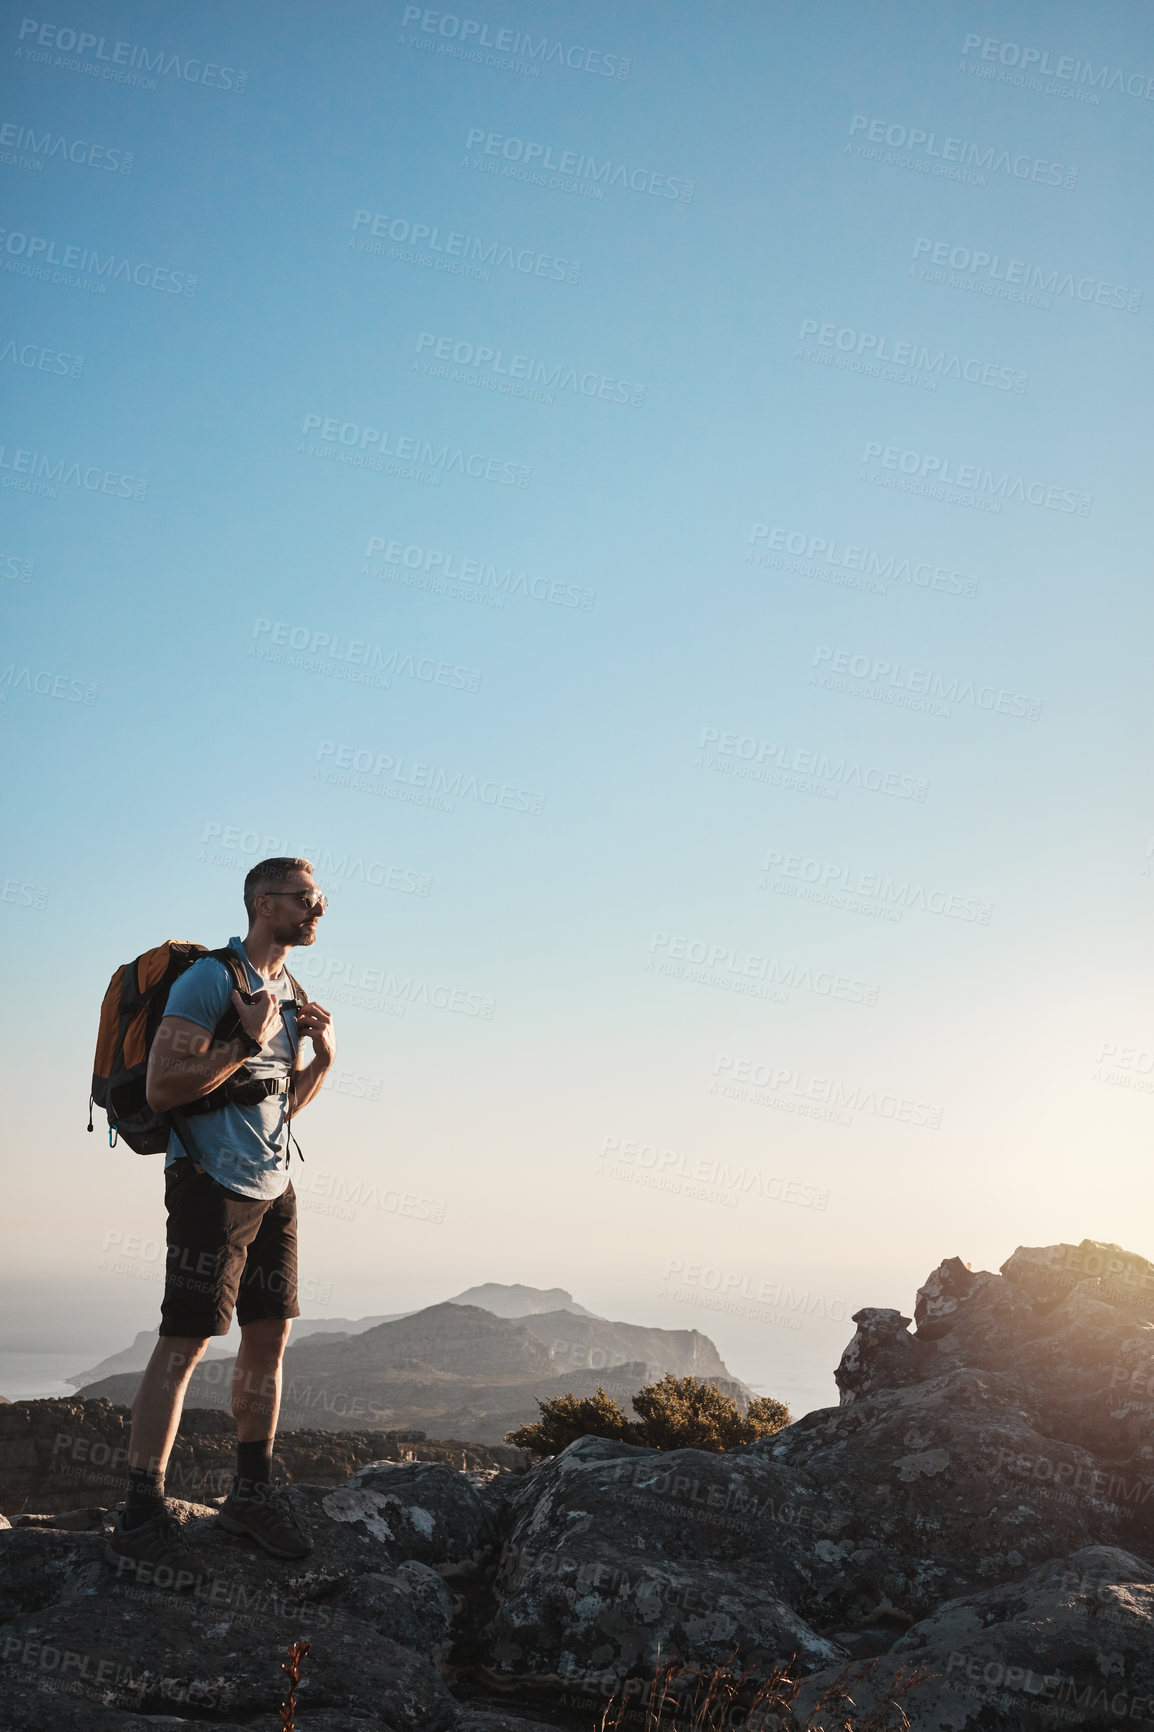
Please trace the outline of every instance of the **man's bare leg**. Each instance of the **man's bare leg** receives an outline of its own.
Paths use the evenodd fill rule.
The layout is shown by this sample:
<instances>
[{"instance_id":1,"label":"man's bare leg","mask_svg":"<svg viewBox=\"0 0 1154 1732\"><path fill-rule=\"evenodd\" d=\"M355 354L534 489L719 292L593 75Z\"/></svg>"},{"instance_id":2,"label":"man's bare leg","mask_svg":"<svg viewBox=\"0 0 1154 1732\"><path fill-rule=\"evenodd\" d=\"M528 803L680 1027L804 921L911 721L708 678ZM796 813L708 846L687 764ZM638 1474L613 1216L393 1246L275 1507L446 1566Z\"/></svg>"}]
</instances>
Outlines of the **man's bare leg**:
<instances>
[{"instance_id":1,"label":"man's bare leg","mask_svg":"<svg viewBox=\"0 0 1154 1732\"><path fill-rule=\"evenodd\" d=\"M133 1406L129 1450L128 1491L124 1511L107 1542L106 1553L120 1574L129 1573L137 1582L183 1591L193 1587L200 1576L194 1559L164 1502L164 1475L176 1434L189 1381L208 1344L207 1338L160 1337L141 1380Z\"/></svg>"},{"instance_id":2,"label":"man's bare leg","mask_svg":"<svg viewBox=\"0 0 1154 1732\"><path fill-rule=\"evenodd\" d=\"M220 1511L220 1522L227 1532L249 1535L276 1557L297 1559L312 1551L312 1542L291 1504L274 1491L271 1474L273 1441L280 1409L283 1355L291 1326L287 1320L258 1320L242 1326L242 1342L235 1366L233 1385L233 1411L238 1430L236 1483Z\"/></svg>"},{"instance_id":3,"label":"man's bare leg","mask_svg":"<svg viewBox=\"0 0 1154 1732\"><path fill-rule=\"evenodd\" d=\"M283 1356L291 1328L290 1320L260 1319L241 1326L241 1346L235 1362L232 1389L232 1411L237 1424L238 1444L271 1442L275 1434L281 1401Z\"/></svg>"},{"instance_id":4,"label":"man's bare leg","mask_svg":"<svg viewBox=\"0 0 1154 1732\"><path fill-rule=\"evenodd\" d=\"M132 1423L129 1448L129 1464L131 1468L163 1477L176 1435L189 1381L208 1344L208 1339L162 1336L158 1340L142 1377L132 1409Z\"/></svg>"}]
</instances>

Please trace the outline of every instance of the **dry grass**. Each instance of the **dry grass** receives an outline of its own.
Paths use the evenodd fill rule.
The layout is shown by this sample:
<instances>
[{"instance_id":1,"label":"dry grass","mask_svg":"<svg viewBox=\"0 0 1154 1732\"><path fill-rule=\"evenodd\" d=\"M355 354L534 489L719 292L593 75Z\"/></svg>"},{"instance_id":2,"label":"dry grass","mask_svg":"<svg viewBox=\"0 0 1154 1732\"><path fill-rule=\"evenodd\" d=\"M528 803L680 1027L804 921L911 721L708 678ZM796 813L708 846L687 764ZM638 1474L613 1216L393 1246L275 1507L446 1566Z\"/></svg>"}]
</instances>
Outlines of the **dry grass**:
<instances>
[{"instance_id":1,"label":"dry grass","mask_svg":"<svg viewBox=\"0 0 1154 1732\"><path fill-rule=\"evenodd\" d=\"M793 1709L801 1683L786 1666L761 1679L748 1672L738 1672L732 1664L708 1674L673 1660L662 1664L659 1657L656 1675L640 1696L625 1690L610 1701L596 1732L730 1732L738 1726L745 1732L910 1732L911 1724L900 1700L931 1675L923 1669L899 1670L889 1691L871 1709L857 1709L849 1687L869 1679L878 1662L848 1665L824 1691L804 1719L798 1719Z\"/></svg>"},{"instance_id":2,"label":"dry grass","mask_svg":"<svg viewBox=\"0 0 1154 1732\"><path fill-rule=\"evenodd\" d=\"M296 1732L295 1712L296 1706L296 1689L301 1680L304 1668L304 1663L310 1650L310 1642L297 1640L286 1649L289 1658L287 1662L282 1662L282 1669L289 1677L289 1692L288 1699L280 1705L282 1732Z\"/></svg>"}]
</instances>

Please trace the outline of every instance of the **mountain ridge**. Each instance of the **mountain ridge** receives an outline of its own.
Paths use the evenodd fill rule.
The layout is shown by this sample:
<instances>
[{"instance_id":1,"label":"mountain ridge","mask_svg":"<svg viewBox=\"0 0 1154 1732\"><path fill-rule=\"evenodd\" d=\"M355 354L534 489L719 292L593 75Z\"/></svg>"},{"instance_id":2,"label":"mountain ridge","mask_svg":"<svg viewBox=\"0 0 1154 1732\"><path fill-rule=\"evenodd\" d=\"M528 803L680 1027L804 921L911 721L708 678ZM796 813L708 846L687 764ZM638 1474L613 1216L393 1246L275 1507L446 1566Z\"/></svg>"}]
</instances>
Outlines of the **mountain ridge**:
<instances>
[{"instance_id":1,"label":"mountain ridge","mask_svg":"<svg viewBox=\"0 0 1154 1732\"><path fill-rule=\"evenodd\" d=\"M464 1290L441 1303L478 1306L506 1319L562 1310L586 1317L596 1316L575 1301L567 1290L557 1287L545 1290L525 1285L488 1282ZM155 1344L156 1330L141 1330L128 1347L106 1356L84 1372L67 1376L62 1380L77 1390L117 1374L143 1371ZM338 1333L358 1334L381 1323L399 1320L427 1307L418 1307L411 1311L372 1315L361 1318L295 1319L293 1326L294 1345L298 1345L311 1334ZM213 1339L207 1351L211 1356L227 1356L236 1351L225 1346L226 1337Z\"/></svg>"},{"instance_id":2,"label":"mountain ridge","mask_svg":"<svg viewBox=\"0 0 1154 1732\"><path fill-rule=\"evenodd\" d=\"M314 1333L286 1349L281 1425L342 1429L352 1424L381 1429L420 1427L432 1438L467 1437L480 1444L499 1444L507 1431L538 1418L538 1401L565 1394L592 1395L600 1384L626 1405L639 1388L667 1373L705 1377L745 1407L753 1392L729 1371L711 1340L696 1330L664 1330L597 1318L591 1313L558 1311L503 1318L480 1307L446 1301L351 1333ZM218 1355L198 1365L186 1394L186 1407L220 1409L229 1406L233 1357ZM79 1397L130 1405L141 1375L134 1371L111 1374L79 1388Z\"/></svg>"}]
</instances>

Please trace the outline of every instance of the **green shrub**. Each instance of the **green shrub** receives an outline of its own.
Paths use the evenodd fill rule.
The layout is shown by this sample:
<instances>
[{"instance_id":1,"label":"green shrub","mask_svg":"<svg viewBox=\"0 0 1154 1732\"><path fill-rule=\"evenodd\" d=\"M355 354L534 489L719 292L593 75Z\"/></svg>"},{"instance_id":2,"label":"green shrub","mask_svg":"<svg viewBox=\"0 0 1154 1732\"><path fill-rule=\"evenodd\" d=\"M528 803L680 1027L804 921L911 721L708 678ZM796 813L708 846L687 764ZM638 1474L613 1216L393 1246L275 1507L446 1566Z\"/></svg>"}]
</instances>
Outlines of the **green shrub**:
<instances>
[{"instance_id":1,"label":"green shrub","mask_svg":"<svg viewBox=\"0 0 1154 1732\"><path fill-rule=\"evenodd\" d=\"M600 1385L592 1397L579 1397L570 1393L544 1401L536 1400L542 1417L539 1421L506 1433L506 1441L539 1456L558 1454L579 1437L589 1434L635 1443L635 1429L625 1412Z\"/></svg>"},{"instance_id":2,"label":"green shrub","mask_svg":"<svg viewBox=\"0 0 1154 1732\"><path fill-rule=\"evenodd\" d=\"M774 1434L792 1421L787 1406L767 1396L753 1400L743 1415L736 1402L711 1382L690 1376L679 1378L671 1373L639 1390L631 1401L639 1420L634 1422L601 1385L591 1398L569 1394L537 1402L541 1417L537 1422L506 1433L506 1441L539 1456L556 1455L580 1436L590 1434L661 1450L692 1448L713 1452L736 1448Z\"/></svg>"}]
</instances>

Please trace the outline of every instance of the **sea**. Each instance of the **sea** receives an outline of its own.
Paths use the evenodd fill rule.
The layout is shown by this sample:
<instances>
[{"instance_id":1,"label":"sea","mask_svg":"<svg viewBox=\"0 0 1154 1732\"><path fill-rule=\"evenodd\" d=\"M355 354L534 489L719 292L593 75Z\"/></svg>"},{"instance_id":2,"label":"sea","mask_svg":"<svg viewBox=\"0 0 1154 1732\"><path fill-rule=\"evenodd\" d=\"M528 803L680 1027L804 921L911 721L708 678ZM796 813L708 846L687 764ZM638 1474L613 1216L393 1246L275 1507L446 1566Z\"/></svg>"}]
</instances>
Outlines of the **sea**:
<instances>
[{"instance_id":1,"label":"sea","mask_svg":"<svg viewBox=\"0 0 1154 1732\"><path fill-rule=\"evenodd\" d=\"M73 1397L77 1391L63 1379L88 1369L84 1353L16 1351L0 1347L0 1394L10 1402L49 1397Z\"/></svg>"}]
</instances>

